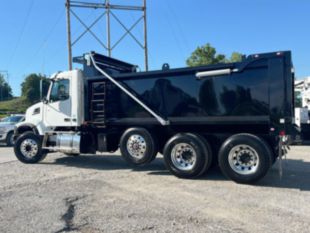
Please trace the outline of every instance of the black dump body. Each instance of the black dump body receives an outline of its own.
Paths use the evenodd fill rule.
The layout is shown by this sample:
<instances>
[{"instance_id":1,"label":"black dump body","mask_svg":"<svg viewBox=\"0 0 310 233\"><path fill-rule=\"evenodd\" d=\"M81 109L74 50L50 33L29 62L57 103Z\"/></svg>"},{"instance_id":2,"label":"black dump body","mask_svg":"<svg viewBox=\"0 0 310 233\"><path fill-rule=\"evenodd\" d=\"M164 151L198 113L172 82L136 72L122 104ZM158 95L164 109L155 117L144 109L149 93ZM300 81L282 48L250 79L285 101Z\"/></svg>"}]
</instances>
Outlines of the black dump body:
<instances>
[{"instance_id":1,"label":"black dump body","mask_svg":"<svg viewBox=\"0 0 310 233\"><path fill-rule=\"evenodd\" d=\"M253 55L244 58L242 62L197 67L145 72L136 72L135 66L97 54L93 55L102 69L103 69L163 118L170 121L170 127L188 127L211 131L257 131L257 133L266 133L272 131L276 133L283 128L291 126L294 115L294 103L293 99L294 77L292 71L291 52L279 52ZM127 125L160 125L158 121L121 90L98 72L92 65L87 65L84 61L84 74L87 78L86 83L86 120L91 122L95 120L91 101L94 97L94 91L105 94L103 115L101 119L106 126ZM219 70L228 69L235 71L229 74L197 78L196 74L200 72Z\"/></svg>"}]
</instances>

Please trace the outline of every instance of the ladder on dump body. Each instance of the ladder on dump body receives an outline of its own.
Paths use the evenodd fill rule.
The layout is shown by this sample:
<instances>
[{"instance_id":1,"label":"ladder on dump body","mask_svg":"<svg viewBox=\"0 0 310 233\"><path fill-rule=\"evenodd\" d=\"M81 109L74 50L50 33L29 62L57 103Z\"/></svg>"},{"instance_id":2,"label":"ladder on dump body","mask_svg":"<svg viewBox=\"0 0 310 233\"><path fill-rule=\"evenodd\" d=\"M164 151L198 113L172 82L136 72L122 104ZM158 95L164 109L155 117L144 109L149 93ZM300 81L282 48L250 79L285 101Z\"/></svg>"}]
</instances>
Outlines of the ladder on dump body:
<instances>
[{"instance_id":1,"label":"ladder on dump body","mask_svg":"<svg viewBox=\"0 0 310 233\"><path fill-rule=\"evenodd\" d=\"M103 70L102 65L106 65L101 62L100 63L96 61L95 56L99 56L93 52L91 52L84 57L88 65L92 64L96 70L109 80L115 85L119 88L128 96L134 101L147 111L154 117L155 117L160 124L164 126L168 125L170 124L169 120L166 120L162 117L156 113L146 105L133 94L128 90L122 84L117 81L110 75L105 71ZM112 64L111 62L111 58L106 58L110 60L110 64L108 64L108 68L113 67L113 63L122 63L124 66L124 62L121 62L114 59L112 59ZM129 66L133 71L133 66L129 64L125 64L125 71L127 66L127 72Z\"/></svg>"},{"instance_id":2,"label":"ladder on dump body","mask_svg":"<svg viewBox=\"0 0 310 233\"><path fill-rule=\"evenodd\" d=\"M91 122L97 126L98 127L105 127L105 110L106 90L106 83L104 82L94 82L95 83L92 83L91 104L90 108L91 118Z\"/></svg>"}]
</instances>

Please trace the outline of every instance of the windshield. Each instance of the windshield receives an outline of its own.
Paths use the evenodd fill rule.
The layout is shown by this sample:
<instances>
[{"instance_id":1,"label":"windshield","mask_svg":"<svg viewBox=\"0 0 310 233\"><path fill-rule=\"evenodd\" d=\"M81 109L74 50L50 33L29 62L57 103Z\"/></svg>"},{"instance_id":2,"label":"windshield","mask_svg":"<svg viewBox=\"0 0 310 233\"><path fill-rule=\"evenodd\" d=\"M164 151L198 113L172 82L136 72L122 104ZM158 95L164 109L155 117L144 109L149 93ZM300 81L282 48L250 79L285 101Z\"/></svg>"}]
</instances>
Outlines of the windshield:
<instances>
[{"instance_id":1,"label":"windshield","mask_svg":"<svg viewBox=\"0 0 310 233\"><path fill-rule=\"evenodd\" d=\"M16 123L21 121L24 117L22 116L12 116L4 118L0 121L2 122L15 123Z\"/></svg>"},{"instance_id":2,"label":"windshield","mask_svg":"<svg viewBox=\"0 0 310 233\"><path fill-rule=\"evenodd\" d=\"M51 91L50 97L50 101L54 102L57 101L61 101L65 100L69 98L69 80L67 79L60 79L58 80L53 82L53 85Z\"/></svg>"}]
</instances>

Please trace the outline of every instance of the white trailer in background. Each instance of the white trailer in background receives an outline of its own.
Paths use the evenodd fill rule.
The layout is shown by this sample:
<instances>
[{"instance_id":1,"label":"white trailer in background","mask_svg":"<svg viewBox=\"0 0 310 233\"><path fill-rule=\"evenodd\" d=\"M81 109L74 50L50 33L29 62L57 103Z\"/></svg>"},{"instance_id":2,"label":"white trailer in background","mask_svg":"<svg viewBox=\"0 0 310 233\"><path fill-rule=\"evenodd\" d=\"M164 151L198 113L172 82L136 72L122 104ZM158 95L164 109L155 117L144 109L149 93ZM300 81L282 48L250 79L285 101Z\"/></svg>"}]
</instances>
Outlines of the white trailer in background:
<instances>
[{"instance_id":1,"label":"white trailer in background","mask_svg":"<svg viewBox=\"0 0 310 233\"><path fill-rule=\"evenodd\" d=\"M301 134L300 132L301 138L298 140L305 141L309 141L310 139L310 77L308 77L303 79L297 80L295 82L295 100L296 98L295 105L295 121L296 125L300 128Z\"/></svg>"}]
</instances>

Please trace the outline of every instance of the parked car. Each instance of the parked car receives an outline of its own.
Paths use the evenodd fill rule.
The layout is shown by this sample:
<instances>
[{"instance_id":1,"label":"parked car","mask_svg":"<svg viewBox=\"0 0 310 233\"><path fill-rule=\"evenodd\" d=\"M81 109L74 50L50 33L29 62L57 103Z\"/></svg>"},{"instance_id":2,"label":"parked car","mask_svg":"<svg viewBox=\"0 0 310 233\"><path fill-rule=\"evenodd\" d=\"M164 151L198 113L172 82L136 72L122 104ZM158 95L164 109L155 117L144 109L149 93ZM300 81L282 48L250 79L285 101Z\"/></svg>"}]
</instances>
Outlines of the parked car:
<instances>
[{"instance_id":1,"label":"parked car","mask_svg":"<svg viewBox=\"0 0 310 233\"><path fill-rule=\"evenodd\" d=\"M21 114L15 114L4 118L0 120L0 142L2 142L6 143L7 146L13 146L14 144L14 140L13 138L14 134L14 130L15 124L16 124L25 120L25 116Z\"/></svg>"}]
</instances>

